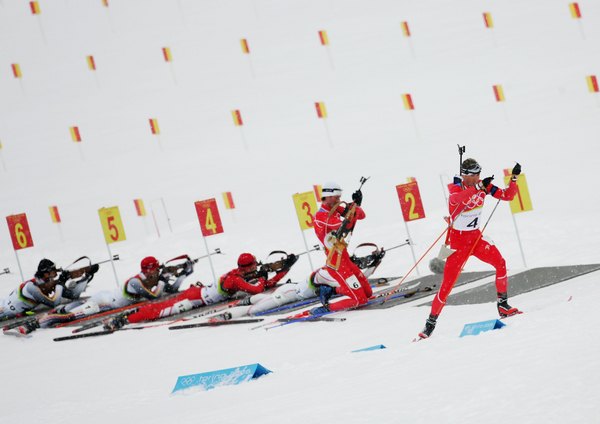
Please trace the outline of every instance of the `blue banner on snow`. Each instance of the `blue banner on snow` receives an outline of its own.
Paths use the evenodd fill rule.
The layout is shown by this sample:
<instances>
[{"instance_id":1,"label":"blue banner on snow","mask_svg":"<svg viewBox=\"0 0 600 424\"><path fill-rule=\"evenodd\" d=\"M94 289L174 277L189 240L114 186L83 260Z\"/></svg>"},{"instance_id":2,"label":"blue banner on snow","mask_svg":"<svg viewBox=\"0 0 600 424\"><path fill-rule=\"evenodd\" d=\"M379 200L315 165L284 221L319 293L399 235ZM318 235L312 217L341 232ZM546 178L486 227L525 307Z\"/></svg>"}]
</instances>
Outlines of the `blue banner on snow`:
<instances>
[{"instance_id":1,"label":"blue banner on snow","mask_svg":"<svg viewBox=\"0 0 600 424\"><path fill-rule=\"evenodd\" d=\"M201 387L207 390L220 386L229 385L236 385L272 372L259 364L257 363L248 365L196 374L178 377L176 384L172 392L173 393L193 387Z\"/></svg>"},{"instance_id":2,"label":"blue banner on snow","mask_svg":"<svg viewBox=\"0 0 600 424\"><path fill-rule=\"evenodd\" d=\"M497 319L492 320L473 323L465 324L465 325L459 337L470 335L477 335L482 332L498 329L504 327L506 324Z\"/></svg>"},{"instance_id":3,"label":"blue banner on snow","mask_svg":"<svg viewBox=\"0 0 600 424\"><path fill-rule=\"evenodd\" d=\"M379 345L371 346L372 347L363 348L356 350L351 351L351 353L376 350L387 348L384 345L380 344Z\"/></svg>"}]
</instances>

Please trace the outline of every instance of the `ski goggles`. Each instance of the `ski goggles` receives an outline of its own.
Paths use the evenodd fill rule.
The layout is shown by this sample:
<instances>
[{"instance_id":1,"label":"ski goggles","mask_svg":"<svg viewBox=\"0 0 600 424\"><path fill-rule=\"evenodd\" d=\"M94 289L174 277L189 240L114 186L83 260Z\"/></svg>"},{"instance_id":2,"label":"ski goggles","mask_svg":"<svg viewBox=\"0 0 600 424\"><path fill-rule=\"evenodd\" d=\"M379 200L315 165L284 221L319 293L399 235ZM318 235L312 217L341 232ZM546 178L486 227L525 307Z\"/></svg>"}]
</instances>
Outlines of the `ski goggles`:
<instances>
[{"instance_id":1,"label":"ski goggles","mask_svg":"<svg viewBox=\"0 0 600 424\"><path fill-rule=\"evenodd\" d=\"M481 170L481 167L477 164L474 165L468 168L461 168L461 173L464 175L476 175L480 174Z\"/></svg>"}]
</instances>

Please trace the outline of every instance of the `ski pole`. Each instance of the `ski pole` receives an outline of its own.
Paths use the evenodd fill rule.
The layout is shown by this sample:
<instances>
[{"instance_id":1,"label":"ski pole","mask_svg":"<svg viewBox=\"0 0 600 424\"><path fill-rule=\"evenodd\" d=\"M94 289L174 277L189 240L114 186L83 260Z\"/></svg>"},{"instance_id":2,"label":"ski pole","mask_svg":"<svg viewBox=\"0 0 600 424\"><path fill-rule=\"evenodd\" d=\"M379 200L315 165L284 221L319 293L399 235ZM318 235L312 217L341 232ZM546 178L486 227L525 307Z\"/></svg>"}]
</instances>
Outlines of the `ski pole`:
<instances>
[{"instance_id":1,"label":"ski pole","mask_svg":"<svg viewBox=\"0 0 600 424\"><path fill-rule=\"evenodd\" d=\"M306 254L310 252L315 251L321 250L321 246L319 245L314 245L313 248L307 251L305 251L296 255L296 256L300 256Z\"/></svg>"},{"instance_id":2,"label":"ski pole","mask_svg":"<svg viewBox=\"0 0 600 424\"><path fill-rule=\"evenodd\" d=\"M411 243L409 239L405 239L407 240L403 243L392 247L387 249L383 249L387 252L389 252L389 251L403 246L410 245Z\"/></svg>"},{"instance_id":3,"label":"ski pole","mask_svg":"<svg viewBox=\"0 0 600 424\"><path fill-rule=\"evenodd\" d=\"M382 303L385 303L389 298L395 289L396 289L400 286L424 258L429 252L446 233L450 229L447 226L444 230L427 249L409 270L406 274L397 285L395 285L392 289L386 296Z\"/></svg>"},{"instance_id":4,"label":"ski pole","mask_svg":"<svg viewBox=\"0 0 600 424\"><path fill-rule=\"evenodd\" d=\"M0 272L0 275L7 274L11 273L10 272L10 269L8 268L4 268L2 272Z\"/></svg>"},{"instance_id":5,"label":"ski pole","mask_svg":"<svg viewBox=\"0 0 600 424\"><path fill-rule=\"evenodd\" d=\"M204 255L201 256L192 260L193 263L197 263L200 259L206 258L210 256L219 254L223 254L220 248L216 248L213 250L215 251L208 254ZM177 259L176 257L175 259Z\"/></svg>"}]
</instances>

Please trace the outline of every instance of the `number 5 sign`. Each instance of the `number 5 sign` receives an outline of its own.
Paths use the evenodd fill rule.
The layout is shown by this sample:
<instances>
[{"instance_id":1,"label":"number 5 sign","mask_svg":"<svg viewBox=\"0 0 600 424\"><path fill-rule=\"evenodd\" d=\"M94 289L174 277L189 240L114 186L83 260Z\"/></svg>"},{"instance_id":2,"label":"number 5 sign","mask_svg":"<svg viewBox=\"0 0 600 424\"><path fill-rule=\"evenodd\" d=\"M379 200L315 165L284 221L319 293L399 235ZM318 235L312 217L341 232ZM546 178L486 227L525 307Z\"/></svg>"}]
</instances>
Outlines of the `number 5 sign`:
<instances>
[{"instance_id":1,"label":"number 5 sign","mask_svg":"<svg viewBox=\"0 0 600 424\"><path fill-rule=\"evenodd\" d=\"M396 188L399 199L404 221L407 222L420 219L425 218L425 214L417 182L413 181L406 184L397 185Z\"/></svg>"},{"instance_id":2,"label":"number 5 sign","mask_svg":"<svg viewBox=\"0 0 600 424\"><path fill-rule=\"evenodd\" d=\"M27 218L25 213L21 214L7 216L6 218L9 230L13 245L14 250L18 250L34 246L28 223Z\"/></svg>"},{"instance_id":3,"label":"number 5 sign","mask_svg":"<svg viewBox=\"0 0 600 424\"><path fill-rule=\"evenodd\" d=\"M195 202L195 206L201 229L202 235L206 237L224 232L216 201L214 198Z\"/></svg>"},{"instance_id":4,"label":"number 5 sign","mask_svg":"<svg viewBox=\"0 0 600 424\"><path fill-rule=\"evenodd\" d=\"M116 207L102 208L98 211L106 243L109 244L120 241L126 240L126 236L120 215L119 209Z\"/></svg>"}]
</instances>

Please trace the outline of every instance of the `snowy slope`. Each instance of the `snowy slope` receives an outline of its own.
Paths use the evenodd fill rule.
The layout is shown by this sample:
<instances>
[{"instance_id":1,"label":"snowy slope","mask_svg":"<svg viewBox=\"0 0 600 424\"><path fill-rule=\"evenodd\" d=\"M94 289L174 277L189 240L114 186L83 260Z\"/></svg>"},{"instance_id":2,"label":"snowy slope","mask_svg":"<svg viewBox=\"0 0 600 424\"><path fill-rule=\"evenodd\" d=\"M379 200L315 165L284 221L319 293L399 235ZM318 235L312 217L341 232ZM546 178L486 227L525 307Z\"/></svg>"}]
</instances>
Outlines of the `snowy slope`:
<instances>
[{"instance_id":1,"label":"snowy slope","mask_svg":"<svg viewBox=\"0 0 600 424\"><path fill-rule=\"evenodd\" d=\"M588 92L585 76L600 75L600 3L581 0L582 20L571 19L568 2L555 0L515 2L479 0L417 2L409 0L254 1L110 0L106 9L100 0L40 0L41 15L32 16L27 2L4 0L0 3L0 163L1 216L27 212L35 246L17 253L27 278L43 256L65 265L84 253L99 261L107 256L96 210L103 206L119 206L128 238L110 247L123 258L116 265L120 281L135 272L142 257L151 253L164 260L185 252L197 257L205 252L192 202L213 197L218 200L226 233L206 239L210 248L220 247L227 254L214 259L216 274L228 271L243 250L263 257L274 248L300 252L304 247L290 195L334 178L351 194L361 175L372 177L364 188L367 219L360 223L350 247L367 240L389 247L407 238L394 187L413 175L418 180L427 218L407 224L419 257L442 230L445 205L442 183L450 180L457 166L456 144L463 144L500 186L502 170L520 161L526 174L535 211L516 215L528 267L598 263L600 201L594 191L600 130L600 95ZM12 422L27 414L32 421L66 422L138 419L148 422L211 420L215 422L388 421L500 422L513 415L526 422L595 422L592 406L598 403L598 337L591 324L597 277L593 274L515 298L514 304L527 311L501 331L466 339L457 338L464 323L494 318L493 305L447 307L431 341L410 344L429 311L408 305L388 310L347 313L348 322L288 326L268 333L243 327L170 332L163 328L61 344L50 341L65 330L40 331L30 340L1 339L2 363L1 421ZM168 396L177 376L258 361L275 372L258 382L186 396ZM486 231L500 247L512 273L524 269L508 205L501 204ZM14 274L0 276L0 297L6 296L21 280L6 226L0 238L0 267L10 267ZM409 249L391 251L378 272L381 276L406 274L413 261ZM141 198L155 212L161 236L157 237L152 218L136 217L132 199ZM116 286L108 265L93 282L90 292ZM349 350L382 342L389 350L351 355ZM61 234L48 215L49 205L58 205L62 217ZM220 193L232 191L237 210L224 211ZM314 102L325 102L328 112L327 127L316 116ZM304 257L290 275L302 279L311 269ZM502 84L507 102L496 104L491 86ZM161 128L160 142L150 133L148 119L157 118ZM194 279L212 280L209 266L197 266ZM79 146L70 140L69 126L79 126L83 141ZM400 95L411 93L416 110L405 111ZM234 127L230 113L239 108L245 126ZM328 49L319 44L319 30L327 30L330 42ZM492 13L495 28L485 29L483 12ZM94 55L98 71L87 70L85 56ZM170 47L174 62L165 64L161 48ZM412 38L403 37L400 22L409 22ZM23 79L13 78L12 63L21 65ZM241 54L241 38L248 39L251 55ZM174 232L169 229L160 199L164 199ZM488 269L474 259L467 270ZM312 255L316 266L323 254ZM307 231L309 245L317 239Z\"/></svg>"}]
</instances>

